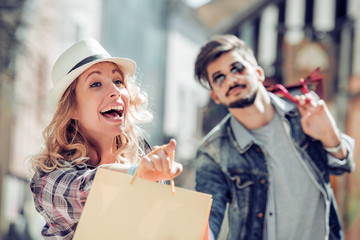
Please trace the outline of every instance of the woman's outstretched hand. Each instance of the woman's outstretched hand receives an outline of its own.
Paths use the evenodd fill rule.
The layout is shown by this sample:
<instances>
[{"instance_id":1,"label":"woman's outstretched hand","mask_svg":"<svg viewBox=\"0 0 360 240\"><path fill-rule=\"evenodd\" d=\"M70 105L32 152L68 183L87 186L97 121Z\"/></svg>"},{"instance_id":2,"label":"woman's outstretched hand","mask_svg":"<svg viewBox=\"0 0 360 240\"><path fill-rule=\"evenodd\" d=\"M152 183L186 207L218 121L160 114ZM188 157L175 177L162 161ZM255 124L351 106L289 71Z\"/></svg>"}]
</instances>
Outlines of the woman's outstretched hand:
<instances>
[{"instance_id":1,"label":"woman's outstretched hand","mask_svg":"<svg viewBox=\"0 0 360 240\"><path fill-rule=\"evenodd\" d=\"M152 151L148 154L142 158L141 164L139 165L138 174L139 177L152 181L169 180L178 176L182 172L183 168L182 164L174 161L174 156L176 145L176 141L173 139L171 139L168 144L163 145L159 147L154 147Z\"/></svg>"}]
</instances>

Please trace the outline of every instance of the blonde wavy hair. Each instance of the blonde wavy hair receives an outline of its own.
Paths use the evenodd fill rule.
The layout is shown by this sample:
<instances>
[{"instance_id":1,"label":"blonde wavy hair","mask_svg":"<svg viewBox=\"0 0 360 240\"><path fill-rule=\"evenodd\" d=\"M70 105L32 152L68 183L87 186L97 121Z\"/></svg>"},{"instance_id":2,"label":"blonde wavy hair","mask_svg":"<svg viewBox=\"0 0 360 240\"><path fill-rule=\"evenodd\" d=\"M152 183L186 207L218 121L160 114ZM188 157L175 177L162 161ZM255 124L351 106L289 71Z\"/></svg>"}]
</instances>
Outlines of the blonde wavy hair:
<instances>
[{"instance_id":1,"label":"blonde wavy hair","mask_svg":"<svg viewBox=\"0 0 360 240\"><path fill-rule=\"evenodd\" d=\"M33 171L40 170L44 172L51 172L57 169L84 164L89 165L96 165L101 161L99 150L93 144L88 141L84 132L79 128L76 120L72 119L76 104L75 90L79 79L75 79L65 92L49 125L44 129L43 133L44 145L40 152L31 158L31 167ZM144 141L145 133L141 127L141 124L148 122L152 120L152 115L147 109L147 94L141 90L136 81L135 76L125 76L126 87L129 92L129 103L125 123L125 128L123 132L115 138L117 162L132 164L140 160L143 155ZM98 156L99 161L95 164L91 163L89 155L91 149L95 150Z\"/></svg>"}]
</instances>

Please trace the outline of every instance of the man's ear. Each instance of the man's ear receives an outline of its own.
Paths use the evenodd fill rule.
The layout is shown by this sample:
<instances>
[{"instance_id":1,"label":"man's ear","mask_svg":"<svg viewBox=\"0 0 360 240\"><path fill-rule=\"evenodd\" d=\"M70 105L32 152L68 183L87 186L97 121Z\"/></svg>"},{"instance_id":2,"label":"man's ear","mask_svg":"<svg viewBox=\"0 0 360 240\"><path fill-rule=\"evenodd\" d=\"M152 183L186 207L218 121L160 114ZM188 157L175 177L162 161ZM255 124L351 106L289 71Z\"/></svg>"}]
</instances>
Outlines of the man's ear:
<instances>
[{"instance_id":1,"label":"man's ear","mask_svg":"<svg viewBox=\"0 0 360 240\"><path fill-rule=\"evenodd\" d=\"M211 90L210 92L210 96L214 101L216 104L220 104L221 103L218 97L214 91L215 90Z\"/></svg>"},{"instance_id":2,"label":"man's ear","mask_svg":"<svg viewBox=\"0 0 360 240\"><path fill-rule=\"evenodd\" d=\"M258 79L262 82L264 82L265 78L264 70L259 66L258 67L257 65L256 70L258 77Z\"/></svg>"}]
</instances>

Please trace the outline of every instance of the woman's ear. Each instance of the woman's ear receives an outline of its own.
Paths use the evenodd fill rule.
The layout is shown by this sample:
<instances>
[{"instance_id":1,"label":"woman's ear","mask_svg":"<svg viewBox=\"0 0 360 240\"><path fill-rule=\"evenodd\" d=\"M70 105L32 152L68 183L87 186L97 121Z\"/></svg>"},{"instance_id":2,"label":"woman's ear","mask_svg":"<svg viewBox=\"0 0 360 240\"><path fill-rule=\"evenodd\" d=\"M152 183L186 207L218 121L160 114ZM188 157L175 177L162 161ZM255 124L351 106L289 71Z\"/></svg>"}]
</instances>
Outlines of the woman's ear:
<instances>
[{"instance_id":1,"label":"woman's ear","mask_svg":"<svg viewBox=\"0 0 360 240\"><path fill-rule=\"evenodd\" d=\"M75 109L72 114L72 119L76 120L80 120L79 119L78 115Z\"/></svg>"},{"instance_id":2,"label":"woman's ear","mask_svg":"<svg viewBox=\"0 0 360 240\"><path fill-rule=\"evenodd\" d=\"M216 104L220 104L221 103L218 97L214 91L213 88L210 92L210 96L214 101Z\"/></svg>"},{"instance_id":3,"label":"woman's ear","mask_svg":"<svg viewBox=\"0 0 360 240\"><path fill-rule=\"evenodd\" d=\"M256 67L257 76L258 74L258 79L262 82L264 82L265 78L265 75L263 69L259 66Z\"/></svg>"}]
</instances>

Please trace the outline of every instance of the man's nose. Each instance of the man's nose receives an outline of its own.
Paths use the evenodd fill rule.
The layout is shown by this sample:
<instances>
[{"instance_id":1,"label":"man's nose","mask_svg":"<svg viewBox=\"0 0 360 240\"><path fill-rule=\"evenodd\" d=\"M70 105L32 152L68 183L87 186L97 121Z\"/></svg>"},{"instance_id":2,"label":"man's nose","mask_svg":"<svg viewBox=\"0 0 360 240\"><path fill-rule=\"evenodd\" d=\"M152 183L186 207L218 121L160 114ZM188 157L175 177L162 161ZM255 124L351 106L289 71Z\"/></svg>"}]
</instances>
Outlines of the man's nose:
<instances>
[{"instance_id":1,"label":"man's nose","mask_svg":"<svg viewBox=\"0 0 360 240\"><path fill-rule=\"evenodd\" d=\"M227 79L226 79L228 83L228 84L232 84L233 82L238 80L239 76L238 78L238 74L230 72L227 76Z\"/></svg>"}]
</instances>

